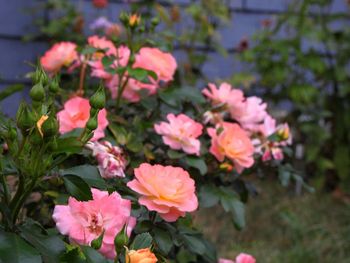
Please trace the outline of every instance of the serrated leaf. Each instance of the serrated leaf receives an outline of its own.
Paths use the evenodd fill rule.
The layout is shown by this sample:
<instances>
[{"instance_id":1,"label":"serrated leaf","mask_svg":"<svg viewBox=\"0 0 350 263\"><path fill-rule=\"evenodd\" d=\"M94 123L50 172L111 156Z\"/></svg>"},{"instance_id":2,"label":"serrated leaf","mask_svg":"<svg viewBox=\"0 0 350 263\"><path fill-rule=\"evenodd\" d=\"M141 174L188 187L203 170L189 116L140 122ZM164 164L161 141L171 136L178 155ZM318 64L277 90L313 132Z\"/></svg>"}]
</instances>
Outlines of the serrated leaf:
<instances>
[{"instance_id":1,"label":"serrated leaf","mask_svg":"<svg viewBox=\"0 0 350 263\"><path fill-rule=\"evenodd\" d=\"M152 236L147 232L145 233L143 233L136 236L131 246L132 249L136 250L144 248L149 248L152 244Z\"/></svg>"},{"instance_id":2,"label":"serrated leaf","mask_svg":"<svg viewBox=\"0 0 350 263\"><path fill-rule=\"evenodd\" d=\"M173 242L170 233L162 229L158 228L154 228L153 230L154 238L155 241L162 253L167 254L168 254L173 246Z\"/></svg>"}]
</instances>

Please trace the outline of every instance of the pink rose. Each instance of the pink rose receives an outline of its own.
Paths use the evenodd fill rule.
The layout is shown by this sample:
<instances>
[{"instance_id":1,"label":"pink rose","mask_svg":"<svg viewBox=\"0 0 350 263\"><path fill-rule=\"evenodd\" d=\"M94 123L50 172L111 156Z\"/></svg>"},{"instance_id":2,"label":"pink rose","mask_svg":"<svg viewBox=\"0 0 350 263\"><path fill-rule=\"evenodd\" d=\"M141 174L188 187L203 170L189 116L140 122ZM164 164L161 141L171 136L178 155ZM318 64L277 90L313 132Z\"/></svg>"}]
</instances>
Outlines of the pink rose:
<instances>
[{"instance_id":1,"label":"pink rose","mask_svg":"<svg viewBox=\"0 0 350 263\"><path fill-rule=\"evenodd\" d=\"M144 163L139 166L141 167L135 169L135 179L129 182L127 186L142 196L138 199L140 204L146 206L148 210L158 212L159 214L165 221L172 222L176 221L180 216L184 217L186 212L192 212L196 210L198 206L198 201L195 192L195 181L189 176L188 172L179 167L156 165L152 165Z\"/></svg>"},{"instance_id":2,"label":"pink rose","mask_svg":"<svg viewBox=\"0 0 350 263\"><path fill-rule=\"evenodd\" d=\"M208 128L208 133L211 137L211 143L210 152L215 156L218 161L223 162L226 157L232 161L238 173L242 172L244 168L250 168L254 163L253 155L254 153L254 147L250 139L245 131L237 124L233 123L223 122L223 124L217 126L217 129L212 128Z\"/></svg>"},{"instance_id":3,"label":"pink rose","mask_svg":"<svg viewBox=\"0 0 350 263\"><path fill-rule=\"evenodd\" d=\"M197 139L202 133L203 126L200 123L196 122L184 114L179 114L177 117L173 114L168 114L167 117L169 123L165 122L161 122L160 124L155 124L154 127L155 131L162 136L163 142L171 148L177 150L181 149L185 152L189 154L193 154L200 155L200 141Z\"/></svg>"},{"instance_id":4,"label":"pink rose","mask_svg":"<svg viewBox=\"0 0 350 263\"><path fill-rule=\"evenodd\" d=\"M102 63L102 59L105 55L112 56L116 57L116 61L113 64L114 67L125 66L127 65L130 56L130 52L129 48L125 46L121 46L117 48L114 45L112 41L108 40L104 37L94 36L88 37L88 44L93 47L99 49L105 50L105 52L98 51L94 53L89 62L89 64L92 68L92 76L104 79L109 79L113 76L104 70L104 67Z\"/></svg>"},{"instance_id":5,"label":"pink rose","mask_svg":"<svg viewBox=\"0 0 350 263\"><path fill-rule=\"evenodd\" d=\"M218 262L219 263L236 263L232 260L222 258L220 258Z\"/></svg>"},{"instance_id":6,"label":"pink rose","mask_svg":"<svg viewBox=\"0 0 350 263\"><path fill-rule=\"evenodd\" d=\"M126 167L127 162L124 155L123 150L117 146L113 146L110 142L106 141L99 142L88 142L86 146L93 151L93 156L95 156L99 164L98 168L102 177L106 179L110 178L121 177L125 177L124 171Z\"/></svg>"},{"instance_id":7,"label":"pink rose","mask_svg":"<svg viewBox=\"0 0 350 263\"><path fill-rule=\"evenodd\" d=\"M255 263L256 261L256 259L252 256L248 254L242 253L241 253L236 257L235 262L236 263Z\"/></svg>"},{"instance_id":8,"label":"pink rose","mask_svg":"<svg viewBox=\"0 0 350 263\"><path fill-rule=\"evenodd\" d=\"M63 66L68 67L75 61L78 59L78 54L76 50L77 46L77 45L71 42L61 42L54 45L40 58L40 62L42 66L45 71L51 74L57 73Z\"/></svg>"},{"instance_id":9,"label":"pink rose","mask_svg":"<svg viewBox=\"0 0 350 263\"><path fill-rule=\"evenodd\" d=\"M215 84L209 83L208 85L208 89L204 89L202 92L205 96L211 100L213 106L216 106L220 104L225 104L228 109L241 107L243 106L244 96L242 91L238 89L234 89L230 84L226 83L222 83L219 87L219 89L217 88Z\"/></svg>"},{"instance_id":10,"label":"pink rose","mask_svg":"<svg viewBox=\"0 0 350 263\"><path fill-rule=\"evenodd\" d=\"M66 101L64 105L64 109L57 113L59 124L59 133L63 134L73 130L77 128L84 128L89 118L90 114L90 108L89 100L84 98L78 97L74 97ZM94 131L94 135L91 141L95 141L105 136L104 129L108 126L107 113L106 109L102 109L98 114L98 128Z\"/></svg>"},{"instance_id":11,"label":"pink rose","mask_svg":"<svg viewBox=\"0 0 350 263\"><path fill-rule=\"evenodd\" d=\"M263 103L262 99L258 98L259 97L251 96L253 97L248 97L243 104L238 107L234 107L230 108L231 117L236 120L241 124L243 128L254 131L257 127L258 125L262 123L267 115L266 109L268 104L264 103Z\"/></svg>"},{"instance_id":12,"label":"pink rose","mask_svg":"<svg viewBox=\"0 0 350 263\"><path fill-rule=\"evenodd\" d=\"M127 225L127 234L130 235L132 230L136 223L136 219L130 216L131 210L131 201L124 199L116 192L110 194L106 191L101 191L97 189L91 189L93 197L93 200L85 201L78 201L74 198L70 197L67 205L56 205L53 212L53 219L56 223L56 226L60 233L64 235L68 235L71 241L83 245L90 245L92 240L98 238L105 230L101 248L99 250L103 255L110 259L114 259L116 255L114 247L114 238L123 228L126 223Z\"/></svg>"},{"instance_id":13,"label":"pink rose","mask_svg":"<svg viewBox=\"0 0 350 263\"><path fill-rule=\"evenodd\" d=\"M144 47L139 50L139 52L135 57L135 62L133 66L135 68L141 68L155 72L158 78L157 82L151 78L152 84L139 83L142 87L149 90L150 94L154 94L159 86L159 81L168 82L172 80L176 70L177 66L176 60L170 53L164 52L157 48Z\"/></svg>"},{"instance_id":14,"label":"pink rose","mask_svg":"<svg viewBox=\"0 0 350 263\"><path fill-rule=\"evenodd\" d=\"M134 79L129 79L126 85L122 94L122 98L126 99L127 101L135 103L136 102L140 101L141 97L139 93L139 91L144 88L140 86L140 82L139 82ZM113 77L105 82L107 87L110 91L113 99L117 98L118 92L119 80L119 76L117 75L113 75ZM127 80L124 76L123 81Z\"/></svg>"}]
</instances>

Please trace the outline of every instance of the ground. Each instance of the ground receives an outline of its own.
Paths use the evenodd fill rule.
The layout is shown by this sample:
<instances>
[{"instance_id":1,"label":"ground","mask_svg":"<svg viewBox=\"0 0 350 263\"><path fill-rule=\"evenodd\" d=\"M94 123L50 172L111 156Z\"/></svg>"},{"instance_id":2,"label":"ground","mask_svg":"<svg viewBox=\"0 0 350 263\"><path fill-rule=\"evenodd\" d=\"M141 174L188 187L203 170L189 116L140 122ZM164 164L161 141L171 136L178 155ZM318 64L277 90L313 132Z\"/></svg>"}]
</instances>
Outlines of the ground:
<instances>
[{"instance_id":1,"label":"ground","mask_svg":"<svg viewBox=\"0 0 350 263\"><path fill-rule=\"evenodd\" d=\"M198 218L200 227L209 239L217 245L220 256L233 259L241 251L254 255L259 263L314 263L350 262L350 205L344 203L328 194L322 193L305 193L296 197L291 189L286 189L274 181L257 181L260 193L257 197L250 199L247 208L247 227L241 231L235 230L227 215L219 208L213 208L215 212L210 209L201 210L200 214L202 218Z\"/></svg>"}]
</instances>

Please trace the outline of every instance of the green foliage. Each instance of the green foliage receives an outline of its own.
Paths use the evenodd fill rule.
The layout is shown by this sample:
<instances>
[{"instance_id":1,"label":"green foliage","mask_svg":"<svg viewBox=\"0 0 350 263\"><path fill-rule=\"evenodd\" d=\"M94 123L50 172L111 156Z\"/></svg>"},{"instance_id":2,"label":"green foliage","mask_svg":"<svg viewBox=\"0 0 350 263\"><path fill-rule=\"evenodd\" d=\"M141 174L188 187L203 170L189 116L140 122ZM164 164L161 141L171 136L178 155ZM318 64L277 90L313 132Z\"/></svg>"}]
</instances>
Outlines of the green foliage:
<instances>
[{"instance_id":1,"label":"green foliage","mask_svg":"<svg viewBox=\"0 0 350 263\"><path fill-rule=\"evenodd\" d=\"M264 91L266 99L270 100L270 105L282 101L290 101L292 106L285 117L294 129L294 145L298 145L301 155L293 158L292 162L299 164L301 159L307 162L300 167L310 178L320 178L324 181L323 186L332 190L339 187L345 190L349 180L349 166L350 158L349 151L350 139L348 131L350 127L348 122L350 94L349 90L350 82L348 64L350 32L347 27L334 27L334 25L344 23L350 19L347 11L336 13L331 13L333 1L295 1L290 4L288 12L277 17L275 21L271 21L271 25L266 27L255 35L252 47L238 56L249 65L249 74L257 74L256 81L251 86L252 92L256 87ZM243 72L241 76L247 74Z\"/></svg>"}]
</instances>

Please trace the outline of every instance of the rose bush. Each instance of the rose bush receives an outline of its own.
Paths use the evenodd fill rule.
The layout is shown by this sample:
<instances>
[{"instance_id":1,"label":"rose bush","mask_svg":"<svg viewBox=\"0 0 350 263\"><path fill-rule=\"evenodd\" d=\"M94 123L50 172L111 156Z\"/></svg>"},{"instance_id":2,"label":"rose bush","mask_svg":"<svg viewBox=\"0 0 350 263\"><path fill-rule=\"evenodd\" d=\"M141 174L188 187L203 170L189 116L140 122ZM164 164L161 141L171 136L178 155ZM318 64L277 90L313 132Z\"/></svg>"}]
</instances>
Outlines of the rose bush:
<instances>
[{"instance_id":1,"label":"rose bush","mask_svg":"<svg viewBox=\"0 0 350 263\"><path fill-rule=\"evenodd\" d=\"M217 86L211 82L203 90L183 85L178 76L178 64L170 50L165 50L147 38L144 28L148 22L138 15L122 13L120 18L125 36L117 39L103 35L91 35L81 44L67 41L54 44L42 57L36 72L32 72L33 87L30 92L31 104L23 103L18 110L15 122L5 119L1 122L0 136L2 145L0 160L1 184L1 242L17 248L19 258L24 255L32 257L31 262L125 262L219 262L214 247L193 224L192 215L200 207L209 207L219 204L227 211L238 229L245 227L244 204L253 188L246 178L255 175L266 167L279 168L291 142L291 135L287 124L276 125L277 121L268 113L268 104L256 96L245 97L244 91L225 82ZM235 262L256 262L252 255L240 254ZM6 262L17 262L9 252L0 253L0 259ZM102 8L108 1L95 1L95 5ZM39 199L29 201L32 194L39 194Z\"/></svg>"}]
</instances>

